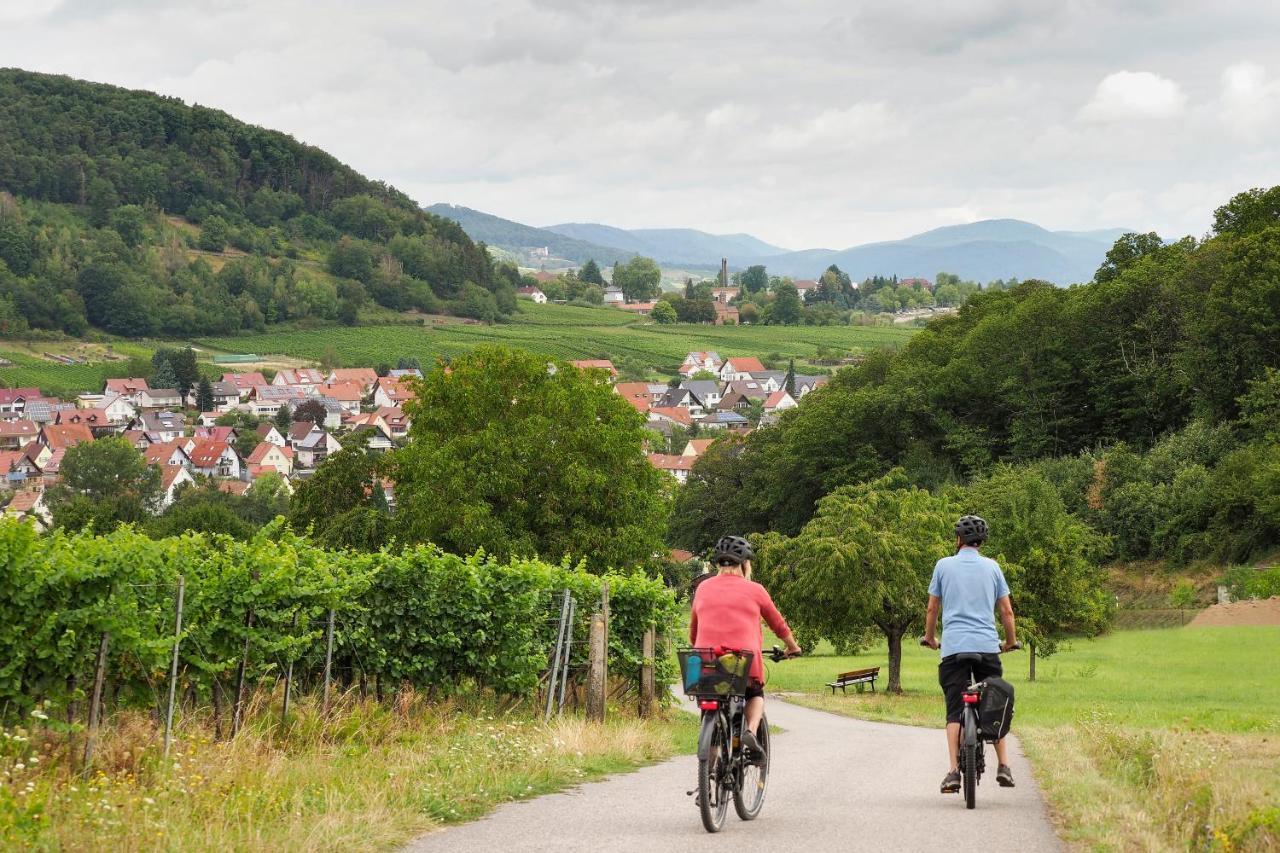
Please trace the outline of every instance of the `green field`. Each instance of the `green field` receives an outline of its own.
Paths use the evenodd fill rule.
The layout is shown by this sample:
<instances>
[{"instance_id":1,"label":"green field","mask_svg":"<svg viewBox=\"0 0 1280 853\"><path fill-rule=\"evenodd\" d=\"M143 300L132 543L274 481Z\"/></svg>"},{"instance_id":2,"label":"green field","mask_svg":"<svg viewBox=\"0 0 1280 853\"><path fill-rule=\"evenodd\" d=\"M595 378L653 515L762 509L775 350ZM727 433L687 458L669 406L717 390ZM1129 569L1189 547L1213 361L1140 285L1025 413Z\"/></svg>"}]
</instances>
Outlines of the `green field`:
<instances>
[{"instance_id":1,"label":"green field","mask_svg":"<svg viewBox=\"0 0 1280 853\"><path fill-rule=\"evenodd\" d=\"M821 327L746 326L730 327L643 324L616 310L522 304L523 312L510 323L490 326L453 323L439 325L332 328L201 339L199 345L223 351L281 355L317 361L327 354L348 365L367 365L412 356L426 363L440 356L457 356L485 343L508 345L563 359L604 357L633 363L666 376L675 372L687 352L694 350L716 350L723 356L776 356L804 361L822 347L856 353L883 346L901 345L909 339L913 330L888 327L833 326Z\"/></svg>"},{"instance_id":2,"label":"green field","mask_svg":"<svg viewBox=\"0 0 1280 853\"><path fill-rule=\"evenodd\" d=\"M1093 640L1074 640L1052 657L1038 661L1036 683L1027 682L1027 656L1020 651L1005 656L1006 676L1017 688L1014 728L1034 766L1064 839L1088 850L1276 850L1280 844L1280 627L1186 628L1144 631L1121 631ZM883 643L861 655L838 657L829 652L769 666L769 690L790 693L790 701L851 716L941 728L943 699L936 681L938 654L914 645L904 649L902 697L868 693L831 696L823 685L841 671L888 664ZM945 760L939 734L939 778Z\"/></svg>"}]
</instances>

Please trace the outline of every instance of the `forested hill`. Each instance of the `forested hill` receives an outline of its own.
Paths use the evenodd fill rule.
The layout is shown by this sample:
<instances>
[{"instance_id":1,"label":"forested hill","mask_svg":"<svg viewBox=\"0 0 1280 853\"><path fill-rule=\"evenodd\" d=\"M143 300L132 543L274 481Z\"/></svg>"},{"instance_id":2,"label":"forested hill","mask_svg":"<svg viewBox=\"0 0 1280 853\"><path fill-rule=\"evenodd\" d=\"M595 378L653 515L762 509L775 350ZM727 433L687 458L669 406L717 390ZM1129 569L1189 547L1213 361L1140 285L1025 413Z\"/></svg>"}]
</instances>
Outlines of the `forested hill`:
<instances>
[{"instance_id":1,"label":"forested hill","mask_svg":"<svg viewBox=\"0 0 1280 853\"><path fill-rule=\"evenodd\" d=\"M90 325L125 335L214 333L290 321L355 321L363 307L375 303L394 309L448 310L490 318L514 307L513 270L495 271L482 245L475 244L455 222L425 212L401 192L365 177L323 151L281 133L243 123L222 112L150 93L11 69L0 69L0 331L12 333L28 326L80 334Z\"/></svg>"}]
</instances>

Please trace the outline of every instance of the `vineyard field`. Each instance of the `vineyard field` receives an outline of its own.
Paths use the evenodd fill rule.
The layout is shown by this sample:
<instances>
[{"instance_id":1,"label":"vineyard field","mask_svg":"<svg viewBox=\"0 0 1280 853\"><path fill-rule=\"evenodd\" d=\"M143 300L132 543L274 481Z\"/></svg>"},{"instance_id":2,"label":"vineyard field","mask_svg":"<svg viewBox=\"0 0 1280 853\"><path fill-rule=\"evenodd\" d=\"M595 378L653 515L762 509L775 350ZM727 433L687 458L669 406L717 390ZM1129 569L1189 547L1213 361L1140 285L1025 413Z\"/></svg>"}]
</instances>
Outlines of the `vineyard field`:
<instances>
[{"instance_id":1,"label":"vineyard field","mask_svg":"<svg viewBox=\"0 0 1280 853\"><path fill-rule=\"evenodd\" d=\"M326 357L349 366L395 363L401 357L417 357L424 365L441 356L455 357L486 343L520 348L558 359L607 358L661 375L673 374L689 350L716 350L722 357L747 356L794 358L802 365L822 347L855 353L886 346L901 346L912 336L914 330L889 327L834 326L818 327L751 326L721 327L637 323L627 315L610 310L555 306L534 306L510 323L490 326L463 324L320 329L201 339L199 345L227 352L255 352L317 361Z\"/></svg>"}]
</instances>

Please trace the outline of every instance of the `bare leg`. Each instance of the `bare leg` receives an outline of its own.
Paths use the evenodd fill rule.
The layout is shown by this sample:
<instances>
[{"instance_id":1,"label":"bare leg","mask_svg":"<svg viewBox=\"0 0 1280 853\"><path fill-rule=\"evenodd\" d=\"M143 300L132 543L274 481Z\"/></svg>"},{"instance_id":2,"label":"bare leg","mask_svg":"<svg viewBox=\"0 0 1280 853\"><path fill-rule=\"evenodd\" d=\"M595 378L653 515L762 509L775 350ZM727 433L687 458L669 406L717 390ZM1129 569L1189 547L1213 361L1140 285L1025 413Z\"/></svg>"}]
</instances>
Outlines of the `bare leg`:
<instances>
[{"instance_id":1,"label":"bare leg","mask_svg":"<svg viewBox=\"0 0 1280 853\"><path fill-rule=\"evenodd\" d=\"M754 735L756 734L760 723L764 713L764 707L765 703L763 697L753 697L747 701L745 711L746 721L746 725L749 731Z\"/></svg>"},{"instance_id":2,"label":"bare leg","mask_svg":"<svg viewBox=\"0 0 1280 853\"><path fill-rule=\"evenodd\" d=\"M997 755L998 763L1001 765L1008 765L1007 748L1005 738L995 742L995 750Z\"/></svg>"},{"instance_id":3,"label":"bare leg","mask_svg":"<svg viewBox=\"0 0 1280 853\"><path fill-rule=\"evenodd\" d=\"M959 745L960 735L960 724L948 722L946 732L950 762L950 769L954 771L958 770Z\"/></svg>"}]
</instances>

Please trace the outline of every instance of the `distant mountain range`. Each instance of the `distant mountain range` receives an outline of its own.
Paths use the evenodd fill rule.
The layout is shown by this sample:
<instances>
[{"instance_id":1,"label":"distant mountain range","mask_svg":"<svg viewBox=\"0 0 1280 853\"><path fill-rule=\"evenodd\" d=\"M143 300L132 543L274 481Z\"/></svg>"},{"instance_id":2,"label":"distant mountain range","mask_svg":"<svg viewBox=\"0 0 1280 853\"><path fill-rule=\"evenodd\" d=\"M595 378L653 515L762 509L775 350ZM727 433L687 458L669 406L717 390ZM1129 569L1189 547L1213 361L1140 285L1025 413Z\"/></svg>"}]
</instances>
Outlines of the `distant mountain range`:
<instances>
[{"instance_id":1,"label":"distant mountain range","mask_svg":"<svg viewBox=\"0 0 1280 853\"><path fill-rule=\"evenodd\" d=\"M812 279L834 263L857 281L876 274L931 278L942 270L978 282L1014 278L1042 278L1062 285L1089 280L1116 239L1127 231L1119 228L1090 231L1050 231L1032 223L1013 219L995 219L935 229L900 240L868 243L841 250L819 249L788 251L745 234L715 235L691 229L623 229L595 223L574 223L535 228L463 207L438 204L426 209L431 213L457 220L470 237L519 254L535 247L548 249L549 256L578 264L592 257L603 266L639 255L651 256L664 265L713 270L725 256L734 270L754 264L765 264L770 273Z\"/></svg>"}]
</instances>

